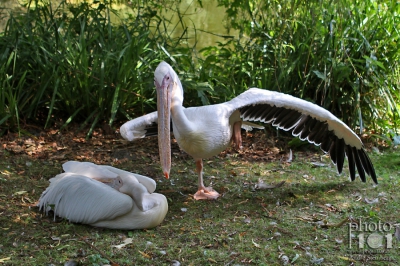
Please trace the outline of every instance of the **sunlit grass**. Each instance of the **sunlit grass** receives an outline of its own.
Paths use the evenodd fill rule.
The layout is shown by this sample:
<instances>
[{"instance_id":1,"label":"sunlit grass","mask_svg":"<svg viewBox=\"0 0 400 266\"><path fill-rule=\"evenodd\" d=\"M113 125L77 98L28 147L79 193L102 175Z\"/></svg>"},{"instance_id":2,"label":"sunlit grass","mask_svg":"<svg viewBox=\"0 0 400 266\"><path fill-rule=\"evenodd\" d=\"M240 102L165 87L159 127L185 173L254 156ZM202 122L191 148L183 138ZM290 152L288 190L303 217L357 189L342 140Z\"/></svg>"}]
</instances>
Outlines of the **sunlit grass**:
<instances>
[{"instance_id":1,"label":"sunlit grass","mask_svg":"<svg viewBox=\"0 0 400 266\"><path fill-rule=\"evenodd\" d=\"M0 187L0 259L7 258L4 265L40 265L52 263L60 266L70 259L86 265L99 265L112 262L122 265L167 265L179 260L180 264L197 265L237 264L244 265L282 265L282 257L286 256L297 265L348 265L354 260L355 265L360 265L364 262L352 259L352 254L359 252L357 239L353 239L353 248L349 249L349 222L340 223L349 218L371 223L389 223L393 226L390 233L394 234L394 225L398 223L399 195L398 184L400 158L396 150L381 150L382 154L370 154L378 175L379 186L373 186L372 180L349 182L346 166L343 175L338 175L327 157L318 152L302 153L294 150L295 160L291 163L283 161L254 160L249 156L240 159L240 153L230 152L212 158L205 163L205 183L210 184L223 195L217 201L194 201L191 195L197 190L194 160L182 152L174 152L171 181L163 178L157 161L141 156L137 148L144 143L118 147L115 151L128 149L136 156L134 161L122 160L116 167L151 176L157 181L157 191L166 195L169 205L169 211L163 223L155 229L130 231L101 229L79 224L71 224L66 221L43 216L34 205L41 193L48 185L48 179L61 172L61 161L38 160L28 156L14 156L3 149L2 155ZM399 243L394 237L392 249L384 251L384 257L399 261ZM260 180L268 184L275 184L281 181L286 182L281 188L263 190L255 189ZM377 261L368 261L367 265L398 265L395 263ZM125 238L132 238L133 242L120 249L112 246L122 244ZM147 150L152 155L157 155L157 150ZM311 162L319 162L321 166L316 168ZM67 155L65 159L73 158L74 154ZM376 203L367 203L376 199Z\"/></svg>"}]
</instances>

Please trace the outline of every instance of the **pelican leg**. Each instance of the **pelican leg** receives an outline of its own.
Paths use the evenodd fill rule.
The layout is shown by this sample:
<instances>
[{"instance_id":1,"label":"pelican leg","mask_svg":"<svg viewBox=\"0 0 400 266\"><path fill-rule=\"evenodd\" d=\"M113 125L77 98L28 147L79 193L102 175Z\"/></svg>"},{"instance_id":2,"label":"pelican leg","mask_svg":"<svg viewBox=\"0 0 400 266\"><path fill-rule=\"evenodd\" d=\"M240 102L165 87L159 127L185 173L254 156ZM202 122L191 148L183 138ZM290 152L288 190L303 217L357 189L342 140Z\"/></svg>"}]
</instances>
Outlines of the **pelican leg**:
<instances>
[{"instance_id":1,"label":"pelican leg","mask_svg":"<svg viewBox=\"0 0 400 266\"><path fill-rule=\"evenodd\" d=\"M231 139L236 149L241 149L242 147L241 127L242 123L241 121L238 121L233 124L233 132L232 137Z\"/></svg>"},{"instance_id":2,"label":"pelican leg","mask_svg":"<svg viewBox=\"0 0 400 266\"><path fill-rule=\"evenodd\" d=\"M196 171L198 174L198 190L194 195L194 199L198 200L207 199L217 199L220 195L220 194L210 187L205 187L203 181L203 163L202 159L196 159Z\"/></svg>"}]
</instances>

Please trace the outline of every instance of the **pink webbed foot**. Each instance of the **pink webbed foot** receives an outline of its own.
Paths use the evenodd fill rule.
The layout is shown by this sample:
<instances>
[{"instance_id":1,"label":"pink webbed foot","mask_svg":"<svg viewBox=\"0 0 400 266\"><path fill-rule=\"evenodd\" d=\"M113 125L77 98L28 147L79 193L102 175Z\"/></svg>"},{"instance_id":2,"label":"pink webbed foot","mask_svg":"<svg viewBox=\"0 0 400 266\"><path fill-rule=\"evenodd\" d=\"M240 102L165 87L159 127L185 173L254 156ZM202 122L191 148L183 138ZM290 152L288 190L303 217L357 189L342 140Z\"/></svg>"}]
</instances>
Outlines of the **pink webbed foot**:
<instances>
[{"instance_id":1,"label":"pink webbed foot","mask_svg":"<svg viewBox=\"0 0 400 266\"><path fill-rule=\"evenodd\" d=\"M206 188L199 189L194 195L194 199L199 200L213 200L217 199L220 195L219 193L210 187L204 187Z\"/></svg>"}]
</instances>

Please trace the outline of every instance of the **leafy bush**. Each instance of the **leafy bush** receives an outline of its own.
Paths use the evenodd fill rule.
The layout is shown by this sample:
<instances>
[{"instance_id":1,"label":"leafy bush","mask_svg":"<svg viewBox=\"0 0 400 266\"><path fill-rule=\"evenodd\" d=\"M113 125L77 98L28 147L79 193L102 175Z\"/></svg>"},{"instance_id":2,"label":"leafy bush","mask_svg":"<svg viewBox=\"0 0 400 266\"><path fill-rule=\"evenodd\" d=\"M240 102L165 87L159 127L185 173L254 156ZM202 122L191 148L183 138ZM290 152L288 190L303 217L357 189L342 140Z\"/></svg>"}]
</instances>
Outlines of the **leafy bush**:
<instances>
[{"instance_id":1,"label":"leafy bush","mask_svg":"<svg viewBox=\"0 0 400 266\"><path fill-rule=\"evenodd\" d=\"M285 92L314 102L329 110L342 119L353 128L358 126L361 130L366 125L381 134L396 130L399 119L399 68L400 50L398 44L399 40L400 6L396 1L359 1L339 0L331 2L319 1L257 1L219 0L227 9L230 26L240 31L240 37L216 47L208 47L202 51L205 58L203 64L205 71L218 74L218 78L214 75L208 79L214 84L214 90L224 93L229 90L232 96L252 86Z\"/></svg>"},{"instance_id":2,"label":"leafy bush","mask_svg":"<svg viewBox=\"0 0 400 266\"><path fill-rule=\"evenodd\" d=\"M360 1L338 0L329 3L324 1L218 0L226 9L227 27L239 30L239 37L229 39L216 45L202 49L199 57L187 43L187 33L192 30L183 21L184 14L179 9L167 11L175 12L183 32L179 37L173 38L169 28L171 21L162 15L167 7L155 1L131 2L133 12L128 19L122 19L111 7L111 3L69 5L64 1L54 9L49 3L41 5L34 1L35 8L28 8L25 14L11 14L6 29L0 36L0 69L1 95L0 126L3 132L12 128L18 128L21 121L41 123L46 127L54 124L66 126L72 121L90 125L89 136L96 125L103 122L111 125L118 120L124 121L156 109L153 81L153 70L162 59L170 62L181 77L185 90L185 106L192 106L227 101L249 87L257 87L285 92L314 102L333 112L353 128L366 126L377 134L388 137L396 132L399 119L399 51L398 47L400 6L394 1L377 2L373 0ZM117 19L119 23L111 23L111 17Z\"/></svg>"},{"instance_id":3,"label":"leafy bush","mask_svg":"<svg viewBox=\"0 0 400 266\"><path fill-rule=\"evenodd\" d=\"M112 24L110 18L112 11L108 5L100 4L96 7L83 3L77 6L67 4L63 1L54 11L51 4L39 5L37 1L34 8L29 8L26 14L17 15L11 14L5 31L0 38L1 62L0 74L2 78L2 90L1 99L4 109L0 110L3 128L13 128L21 118L43 123L45 127L52 123L66 125L72 121L83 122L82 126L91 125L89 135L98 122L105 121L111 125L118 116L126 116L125 120L132 117L127 114L136 116L144 113L149 109L153 109L154 101L153 91L145 89L152 86L153 70L161 58L159 46L165 43L163 36L151 35L150 22L156 14L145 9L136 17L125 23Z\"/></svg>"}]
</instances>

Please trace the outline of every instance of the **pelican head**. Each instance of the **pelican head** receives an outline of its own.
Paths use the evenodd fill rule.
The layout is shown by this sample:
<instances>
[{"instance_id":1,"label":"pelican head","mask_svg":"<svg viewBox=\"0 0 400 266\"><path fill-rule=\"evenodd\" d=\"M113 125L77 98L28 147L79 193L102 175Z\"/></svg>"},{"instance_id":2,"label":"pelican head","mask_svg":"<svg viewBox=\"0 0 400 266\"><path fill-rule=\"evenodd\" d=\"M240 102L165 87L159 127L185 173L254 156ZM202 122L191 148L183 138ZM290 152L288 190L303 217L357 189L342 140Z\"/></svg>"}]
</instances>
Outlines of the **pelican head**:
<instances>
[{"instance_id":1,"label":"pelican head","mask_svg":"<svg viewBox=\"0 0 400 266\"><path fill-rule=\"evenodd\" d=\"M154 84L155 84L157 92L157 100L158 122L158 138L160 161L164 175L168 180L171 166L171 157L170 134L170 127L171 105L171 98L174 96L173 93L177 93L176 87L182 86L176 73L169 64L165 62L161 62L156 69L155 72Z\"/></svg>"}]
</instances>

